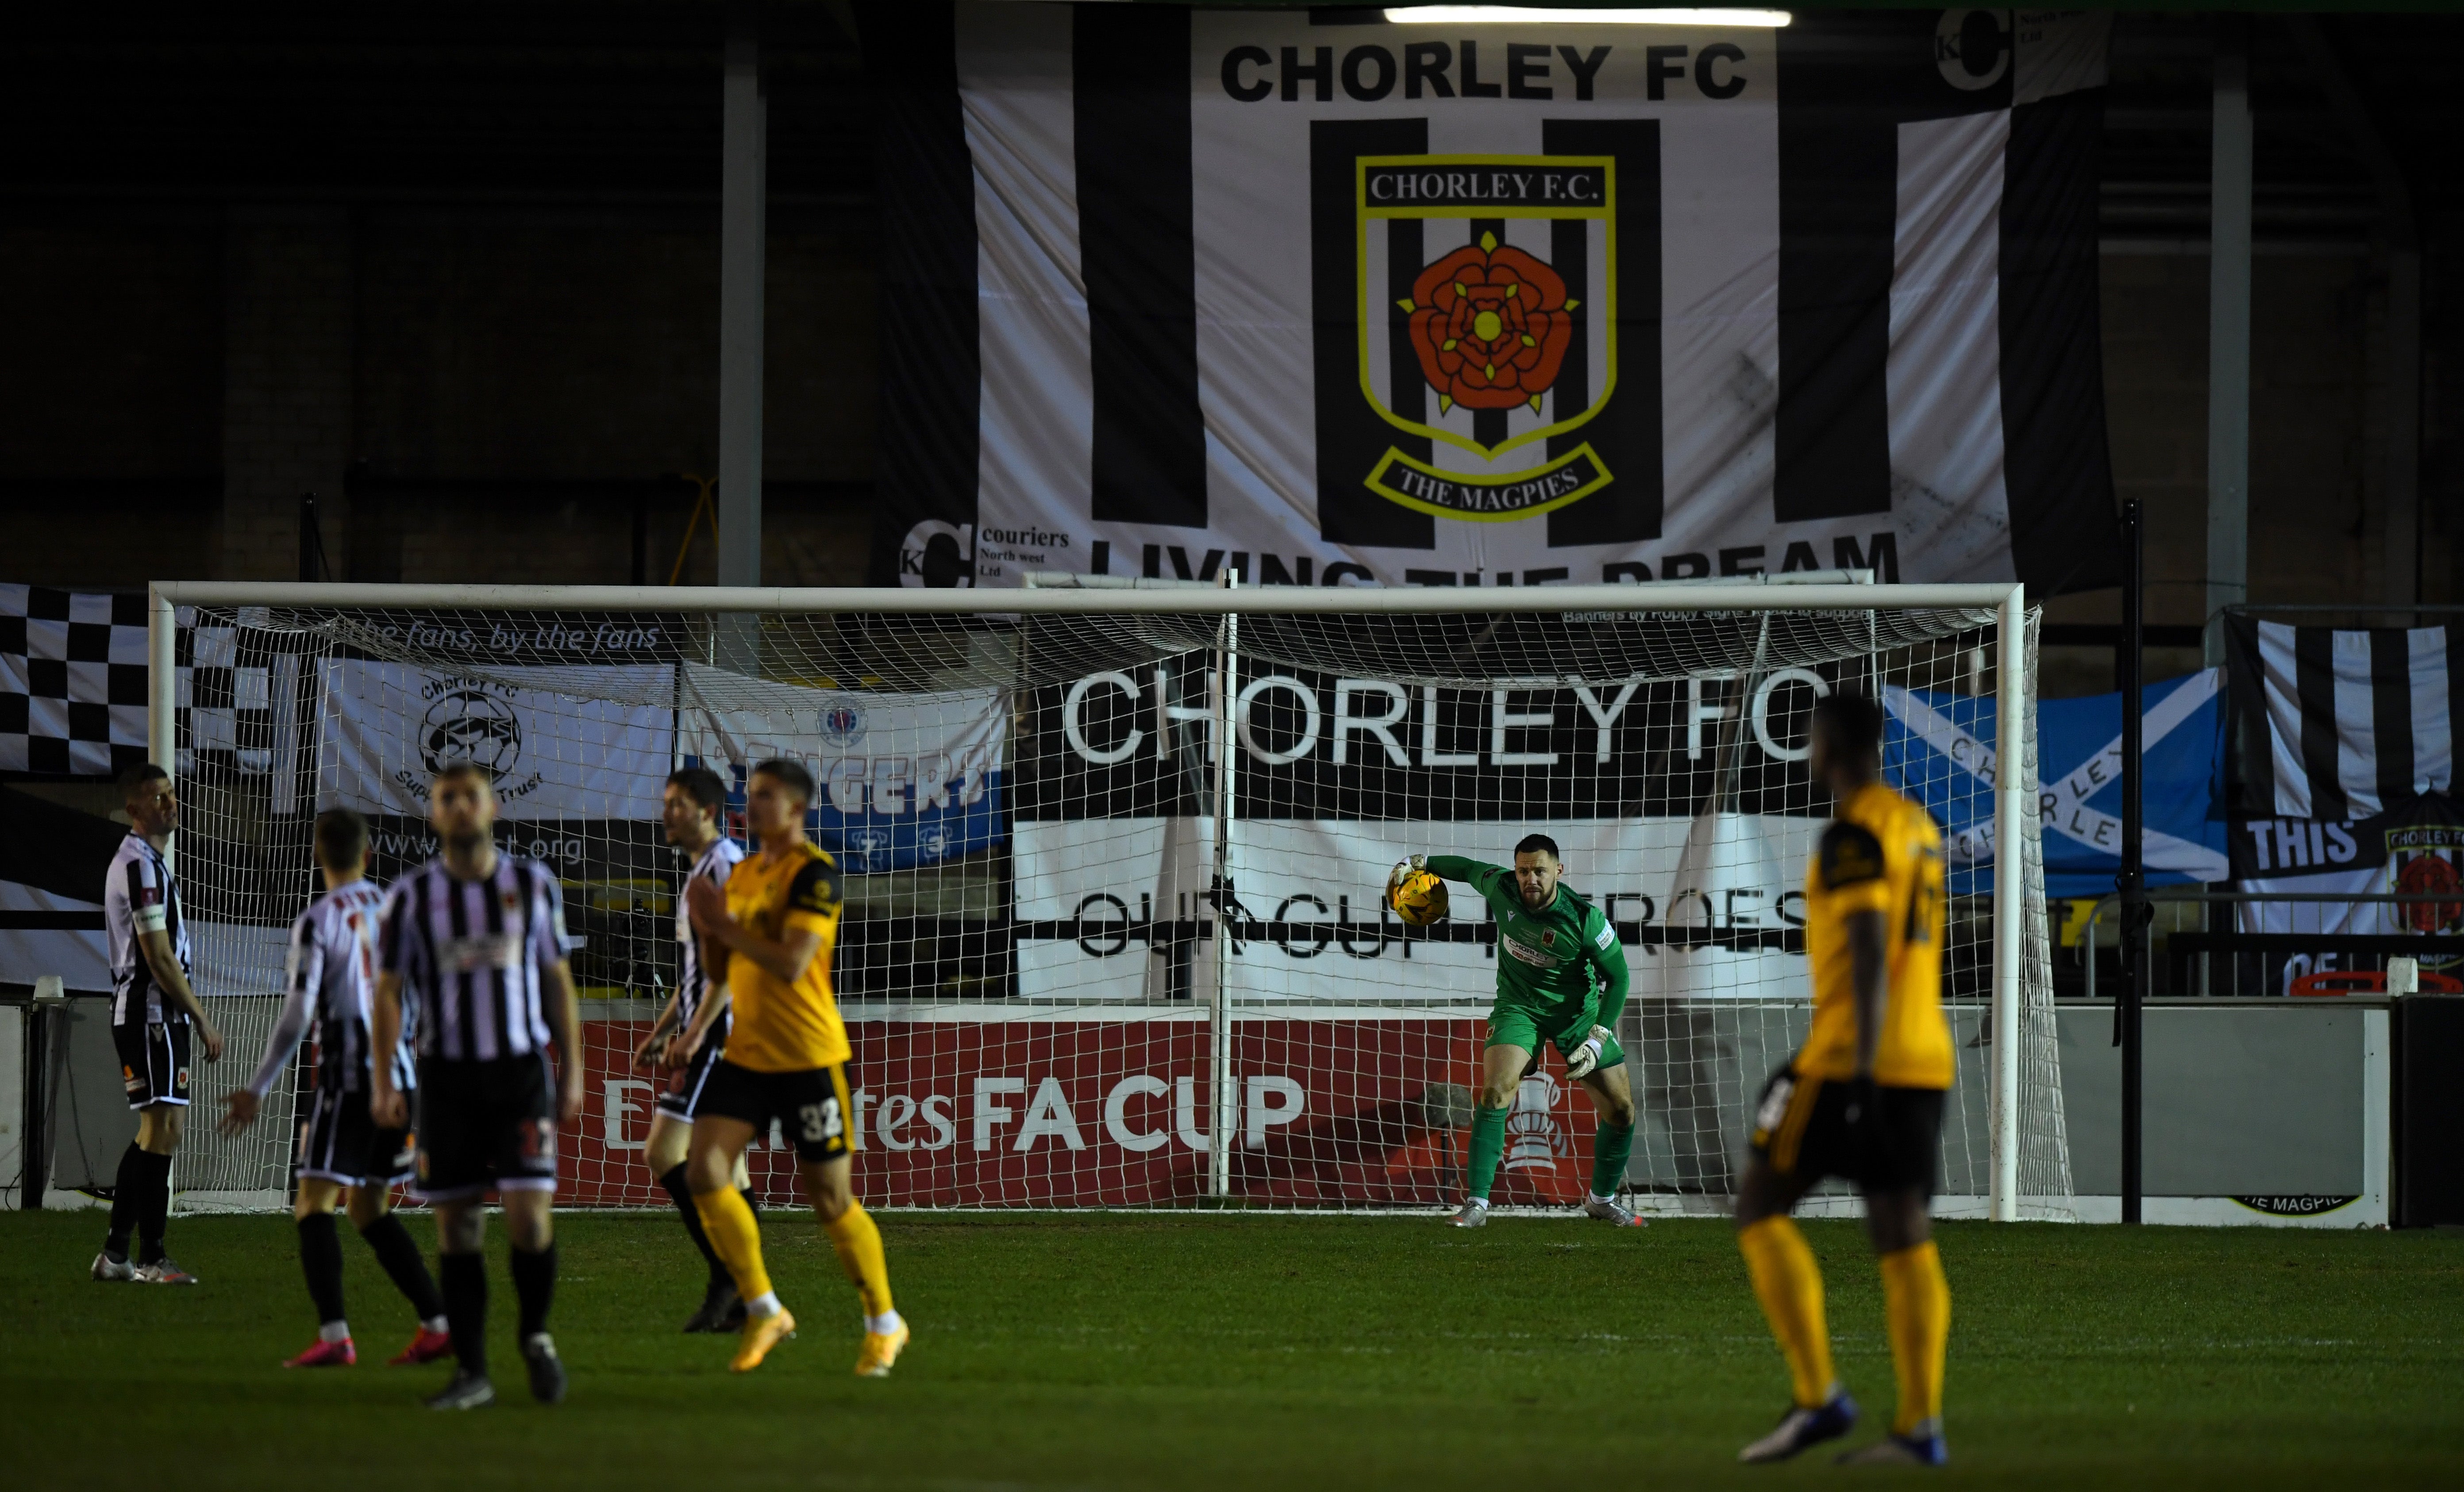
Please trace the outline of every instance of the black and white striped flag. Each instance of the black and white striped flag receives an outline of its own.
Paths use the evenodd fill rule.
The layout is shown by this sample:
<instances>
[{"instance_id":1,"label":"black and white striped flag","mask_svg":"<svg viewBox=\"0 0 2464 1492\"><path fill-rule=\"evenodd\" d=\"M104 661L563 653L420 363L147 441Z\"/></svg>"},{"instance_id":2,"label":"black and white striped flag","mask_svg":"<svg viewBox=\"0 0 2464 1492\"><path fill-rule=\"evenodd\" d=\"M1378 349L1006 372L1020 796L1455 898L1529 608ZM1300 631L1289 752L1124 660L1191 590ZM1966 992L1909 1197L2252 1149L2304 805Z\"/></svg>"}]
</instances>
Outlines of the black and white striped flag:
<instances>
[{"instance_id":1,"label":"black and white striped flag","mask_svg":"<svg viewBox=\"0 0 2464 1492\"><path fill-rule=\"evenodd\" d=\"M2453 794L2455 757L2452 720L2454 681L2464 674L2464 628L2359 629L2306 627L2233 616L2228 622L2238 807L2251 814L2332 822L2370 819L2401 807L2421 794Z\"/></svg>"},{"instance_id":2,"label":"black and white striped flag","mask_svg":"<svg viewBox=\"0 0 2464 1492\"><path fill-rule=\"evenodd\" d=\"M990 4L867 6L884 199L882 534L875 571L909 584L1015 584L1030 569L1200 579L1238 569L1253 583L1498 584L1676 579L1864 566L1907 581L2022 580L2043 591L2110 582L2113 526L2099 355L2096 214L2106 14L1991 11L1798 15L1787 28L1387 22L1379 11L1204 11L1171 6Z\"/></svg>"}]
</instances>

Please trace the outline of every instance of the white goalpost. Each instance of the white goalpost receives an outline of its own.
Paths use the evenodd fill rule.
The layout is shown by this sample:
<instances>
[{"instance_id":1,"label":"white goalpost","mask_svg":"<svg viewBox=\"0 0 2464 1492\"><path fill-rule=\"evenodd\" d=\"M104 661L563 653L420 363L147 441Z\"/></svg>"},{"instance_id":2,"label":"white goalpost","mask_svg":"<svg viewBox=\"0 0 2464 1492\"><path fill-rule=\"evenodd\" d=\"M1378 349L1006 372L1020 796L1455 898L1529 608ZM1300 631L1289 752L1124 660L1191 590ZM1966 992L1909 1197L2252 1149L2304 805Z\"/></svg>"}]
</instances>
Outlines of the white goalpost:
<instances>
[{"instance_id":1,"label":"white goalpost","mask_svg":"<svg viewBox=\"0 0 2464 1492\"><path fill-rule=\"evenodd\" d=\"M1881 585L1839 572L1722 582L1447 589L1168 584L1051 575L1016 591L159 582L151 595L150 756L174 775L186 814L174 849L207 996L233 1049L194 1075L200 1113L246 1075L273 1022L286 927L316 892L308 829L322 807L366 813L385 881L426 858L425 781L445 759L477 759L498 780L500 846L545 861L563 884L585 1007L586 1118L563 1144L570 1203L664 1205L639 1153L660 1075L632 1068L630 1051L670 991L678 866L659 836L657 796L671 769L704 764L733 784L767 757L803 759L821 787L807 827L847 872L835 981L855 1045L859 1186L884 1206L1434 1208L1456 1200L1497 943L1473 894L1437 928L1407 929L1382 906L1386 867L1416 850L1505 863L1526 831L1561 842L1568 885L1604 909L1623 942L1634 988L1617 1030L1643 1119L1622 1186L1646 1214L1724 1211L1741 1161L1747 1106L1806 1029L1802 872L1829 804L1803 766L1812 702L1851 688L1885 705L1887 776L1943 823L1951 861L1946 990L1960 1063L1946 1119L1941 1213L2004 1219L2072 1217L2035 786L2035 620L2019 584ZM1593 1116L1550 1052L1517 1097L1499 1202L1557 1206L1589 1183ZM288 1183L291 1116L279 1089L256 1131L232 1142L192 1125L179 1174L183 1207L275 1205ZM756 1147L756 1174L785 1190L785 1152Z\"/></svg>"}]
</instances>

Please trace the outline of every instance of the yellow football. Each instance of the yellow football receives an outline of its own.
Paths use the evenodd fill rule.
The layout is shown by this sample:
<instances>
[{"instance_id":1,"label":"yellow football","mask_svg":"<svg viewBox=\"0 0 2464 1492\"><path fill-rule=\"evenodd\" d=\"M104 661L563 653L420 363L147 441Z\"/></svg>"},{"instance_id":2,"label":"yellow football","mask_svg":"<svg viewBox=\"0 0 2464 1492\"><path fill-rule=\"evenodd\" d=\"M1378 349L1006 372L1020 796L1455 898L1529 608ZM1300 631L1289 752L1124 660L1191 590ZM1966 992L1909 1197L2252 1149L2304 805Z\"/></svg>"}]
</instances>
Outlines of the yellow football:
<instances>
[{"instance_id":1,"label":"yellow football","mask_svg":"<svg viewBox=\"0 0 2464 1492\"><path fill-rule=\"evenodd\" d=\"M1416 926L1428 926L1442 920L1448 913L1448 894L1445 882L1434 873L1423 870L1399 875L1391 886L1388 897L1390 907L1404 923Z\"/></svg>"}]
</instances>

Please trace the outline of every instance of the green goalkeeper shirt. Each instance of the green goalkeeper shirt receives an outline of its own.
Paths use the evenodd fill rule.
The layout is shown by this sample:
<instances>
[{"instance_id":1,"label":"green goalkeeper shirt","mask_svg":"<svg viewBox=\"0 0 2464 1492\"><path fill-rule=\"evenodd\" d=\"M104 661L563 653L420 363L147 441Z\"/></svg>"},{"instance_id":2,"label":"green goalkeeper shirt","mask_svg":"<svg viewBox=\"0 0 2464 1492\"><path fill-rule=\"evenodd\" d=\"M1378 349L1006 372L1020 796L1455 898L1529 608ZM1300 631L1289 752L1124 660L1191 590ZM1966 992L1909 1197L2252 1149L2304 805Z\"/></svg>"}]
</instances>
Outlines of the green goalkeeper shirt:
<instances>
[{"instance_id":1,"label":"green goalkeeper shirt","mask_svg":"<svg viewBox=\"0 0 2464 1492\"><path fill-rule=\"evenodd\" d=\"M1600 1024L1614 1030L1629 993L1629 971L1617 932L1600 910L1560 884L1551 904L1536 911L1525 906L1512 869L1456 856L1426 856L1426 869L1445 879L1468 883L1482 893L1494 914L1498 930L1497 1001L1529 1011L1543 1035L1551 1039L1581 1024Z\"/></svg>"}]
</instances>

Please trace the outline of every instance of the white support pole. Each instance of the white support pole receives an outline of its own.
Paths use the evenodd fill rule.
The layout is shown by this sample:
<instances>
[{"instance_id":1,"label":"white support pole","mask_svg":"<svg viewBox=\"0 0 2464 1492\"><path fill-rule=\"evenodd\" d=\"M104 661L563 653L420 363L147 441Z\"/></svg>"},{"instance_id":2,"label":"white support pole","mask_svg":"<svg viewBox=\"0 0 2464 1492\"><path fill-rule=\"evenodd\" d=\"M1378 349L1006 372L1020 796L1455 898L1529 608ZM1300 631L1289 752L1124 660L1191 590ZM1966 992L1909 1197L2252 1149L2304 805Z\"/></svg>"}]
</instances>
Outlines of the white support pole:
<instances>
[{"instance_id":1,"label":"white support pole","mask_svg":"<svg viewBox=\"0 0 2464 1492\"><path fill-rule=\"evenodd\" d=\"M1231 1152L1240 1137L1239 1093L1232 1057L1233 1042L1231 979L1235 916L1232 894L1231 833L1235 817L1236 706L1239 685L1238 616L1226 613L1223 621L1224 640L1217 671L1215 736L1216 758L1214 862L1214 985L1210 1015L1210 1063L1209 1196L1223 1199L1231 1195ZM1238 572L1225 573L1225 589L1238 587Z\"/></svg>"},{"instance_id":2,"label":"white support pole","mask_svg":"<svg viewBox=\"0 0 2464 1492\"><path fill-rule=\"evenodd\" d=\"M158 584L149 591L148 623L148 695L147 738L149 761L168 774L177 787L176 736L176 606ZM166 864L173 863L177 848L176 839L164 847Z\"/></svg>"},{"instance_id":3,"label":"white support pole","mask_svg":"<svg viewBox=\"0 0 2464 1492\"><path fill-rule=\"evenodd\" d=\"M721 232L718 486L716 521L717 577L722 585L757 585L760 576L763 459L763 338L766 233L766 111L756 5L740 3L732 7L727 19L722 83Z\"/></svg>"},{"instance_id":4,"label":"white support pole","mask_svg":"<svg viewBox=\"0 0 2464 1492\"><path fill-rule=\"evenodd\" d=\"M2002 603L1998 623L1995 753L1996 784L1990 1114L1991 1142L1990 1218L1996 1221L2014 1221L2018 1217L2019 1102L2025 899L2024 816L2035 809L2035 794L2026 763L2026 617L2023 586L2014 584Z\"/></svg>"},{"instance_id":5,"label":"white support pole","mask_svg":"<svg viewBox=\"0 0 2464 1492\"><path fill-rule=\"evenodd\" d=\"M158 585L149 589L147 640L148 647L148 709L147 727L148 759L170 777L175 790L179 782L176 754L176 713L177 697L176 645L177 625L175 605ZM176 874L178 842L175 834L163 846L165 867ZM176 1171L165 1179L175 1203L178 1195Z\"/></svg>"}]
</instances>

